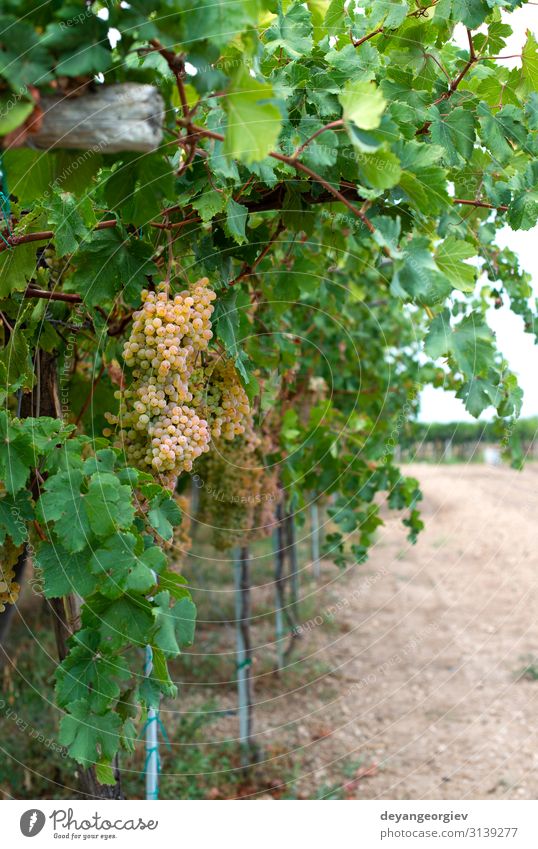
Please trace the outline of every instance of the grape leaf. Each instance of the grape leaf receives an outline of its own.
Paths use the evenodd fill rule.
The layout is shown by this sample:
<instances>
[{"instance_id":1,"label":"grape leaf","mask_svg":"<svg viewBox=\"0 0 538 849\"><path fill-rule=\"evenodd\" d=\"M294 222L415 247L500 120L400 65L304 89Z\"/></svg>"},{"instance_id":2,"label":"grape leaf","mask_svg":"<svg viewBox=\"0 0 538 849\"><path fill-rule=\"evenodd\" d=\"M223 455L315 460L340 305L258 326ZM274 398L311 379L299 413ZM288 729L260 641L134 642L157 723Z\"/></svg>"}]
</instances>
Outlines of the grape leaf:
<instances>
[{"instance_id":1,"label":"grape leaf","mask_svg":"<svg viewBox=\"0 0 538 849\"><path fill-rule=\"evenodd\" d=\"M474 290L477 272L477 268L463 261L476 255L476 250L469 243L452 236L448 236L437 250L435 259L438 267L458 290L463 292L470 293Z\"/></svg>"},{"instance_id":2,"label":"grape leaf","mask_svg":"<svg viewBox=\"0 0 538 849\"><path fill-rule=\"evenodd\" d=\"M91 556L91 550L87 549L77 552L69 551L59 542L53 543L44 541L39 545L36 555L36 564L42 572L45 598L61 597L74 591L84 597L91 594L95 590L96 581L94 576L90 573L88 566Z\"/></svg>"},{"instance_id":3,"label":"grape leaf","mask_svg":"<svg viewBox=\"0 0 538 849\"><path fill-rule=\"evenodd\" d=\"M106 597L112 599L118 598L126 591L141 593L149 591L156 581L152 571L143 561L143 556L139 558L135 552L136 539L133 534L117 533L107 540L104 546L94 552L90 562L90 570L99 578L99 592Z\"/></svg>"},{"instance_id":4,"label":"grape leaf","mask_svg":"<svg viewBox=\"0 0 538 849\"><path fill-rule=\"evenodd\" d=\"M0 254L0 297L4 297L15 291L21 291L27 288L28 283L34 274L36 266L36 252L35 245L29 244L22 244L15 248L3 250Z\"/></svg>"},{"instance_id":5,"label":"grape leaf","mask_svg":"<svg viewBox=\"0 0 538 849\"><path fill-rule=\"evenodd\" d=\"M91 478L85 500L85 507L90 526L95 535L103 538L109 536L116 528L129 528L134 520L134 507L131 502L132 491L130 486L122 484L113 473L96 473Z\"/></svg>"},{"instance_id":6,"label":"grape leaf","mask_svg":"<svg viewBox=\"0 0 538 849\"><path fill-rule=\"evenodd\" d=\"M382 116L385 110L387 103L381 91L374 82L360 81L348 81L338 98L343 109L344 120L350 122L360 129L365 130L373 130L380 126Z\"/></svg>"},{"instance_id":7,"label":"grape leaf","mask_svg":"<svg viewBox=\"0 0 538 849\"><path fill-rule=\"evenodd\" d=\"M92 601L91 612L98 617L99 629L103 640L111 651L129 643L140 646L144 646L150 642L150 635L154 620L151 612L152 608L149 602L140 597L134 598L125 596L111 602L103 597Z\"/></svg>"},{"instance_id":8,"label":"grape leaf","mask_svg":"<svg viewBox=\"0 0 538 849\"><path fill-rule=\"evenodd\" d=\"M293 59L304 58L304 54L309 54L313 46L311 17L308 10L301 3L294 3L284 14L280 5L277 18L265 33L265 46L270 55L280 49Z\"/></svg>"},{"instance_id":9,"label":"grape leaf","mask_svg":"<svg viewBox=\"0 0 538 849\"><path fill-rule=\"evenodd\" d=\"M70 755L83 766L88 767L96 763L102 756L111 761L118 749L121 720L115 712L109 712L105 715L101 715L89 710L86 699L81 699L69 705L70 713L64 716L61 723L59 738L61 744L67 747Z\"/></svg>"},{"instance_id":10,"label":"grape leaf","mask_svg":"<svg viewBox=\"0 0 538 849\"><path fill-rule=\"evenodd\" d=\"M431 108L431 121L430 132L432 141L444 148L446 161L451 165L457 166L470 159L473 152L475 140L475 120L472 112L461 107L454 108L447 114L442 113L436 105Z\"/></svg>"},{"instance_id":11,"label":"grape leaf","mask_svg":"<svg viewBox=\"0 0 538 849\"><path fill-rule=\"evenodd\" d=\"M94 306L109 302L121 293L129 304L135 305L140 302L140 291L147 283L146 275L155 273L156 269L151 258L153 250L149 244L139 239L124 238L117 228L102 231L94 234L90 242L84 244L72 258L76 269L69 281L69 290L80 293L87 305Z\"/></svg>"},{"instance_id":12,"label":"grape leaf","mask_svg":"<svg viewBox=\"0 0 538 849\"><path fill-rule=\"evenodd\" d=\"M158 593L154 599L156 607L154 611L156 622L155 632L152 638L152 644L161 649L166 657L175 657L181 649L192 644L194 637L196 607L190 598L186 597L180 599L170 608L170 593L166 590Z\"/></svg>"},{"instance_id":13,"label":"grape leaf","mask_svg":"<svg viewBox=\"0 0 538 849\"><path fill-rule=\"evenodd\" d=\"M245 67L234 78L232 88L224 98L223 107L227 115L227 121L224 145L224 152L228 155L248 163L263 159L276 144L279 134L282 121L279 109L272 101L273 93L271 85L259 82L250 76Z\"/></svg>"},{"instance_id":14,"label":"grape leaf","mask_svg":"<svg viewBox=\"0 0 538 849\"><path fill-rule=\"evenodd\" d=\"M37 504L36 509L39 520L46 523L55 522L54 528L58 537L69 552L79 552L85 547L91 535L91 529L86 510L85 501L85 495L80 492L84 476L79 469L71 469L65 472L60 472L48 478L44 487L44 491Z\"/></svg>"},{"instance_id":15,"label":"grape leaf","mask_svg":"<svg viewBox=\"0 0 538 849\"><path fill-rule=\"evenodd\" d=\"M230 199L227 204L226 229L229 235L239 244L243 244L246 240L246 224L248 216L248 208L232 199Z\"/></svg>"},{"instance_id":16,"label":"grape leaf","mask_svg":"<svg viewBox=\"0 0 538 849\"><path fill-rule=\"evenodd\" d=\"M99 635L90 629L82 629L73 636L73 644L68 655L56 670L56 695L60 707L67 707L74 702L84 699L98 712L104 710L111 701L117 699L120 693L120 682L131 677L125 659L116 655L108 656L100 650Z\"/></svg>"},{"instance_id":17,"label":"grape leaf","mask_svg":"<svg viewBox=\"0 0 538 849\"><path fill-rule=\"evenodd\" d=\"M30 468L34 465L35 459L30 437L18 426L11 423L7 412L0 410L0 478L4 483L8 493L15 494L24 486L29 476Z\"/></svg>"},{"instance_id":18,"label":"grape leaf","mask_svg":"<svg viewBox=\"0 0 538 849\"><path fill-rule=\"evenodd\" d=\"M79 246L79 242L87 236L89 231L79 211L79 203L71 193L62 192L53 196L49 203L49 216L54 229L54 241L58 254L61 256L75 252Z\"/></svg>"},{"instance_id":19,"label":"grape leaf","mask_svg":"<svg viewBox=\"0 0 538 849\"><path fill-rule=\"evenodd\" d=\"M7 535L16 546L22 544L28 537L26 522L33 518L33 510L29 491L23 491L14 496L5 494L0 500L0 546L4 543Z\"/></svg>"},{"instance_id":20,"label":"grape leaf","mask_svg":"<svg viewBox=\"0 0 538 849\"><path fill-rule=\"evenodd\" d=\"M173 528L181 524L182 514L176 502L166 492L154 497L150 503L148 513L148 520L151 525L163 539L167 540L171 538L173 533Z\"/></svg>"}]
</instances>

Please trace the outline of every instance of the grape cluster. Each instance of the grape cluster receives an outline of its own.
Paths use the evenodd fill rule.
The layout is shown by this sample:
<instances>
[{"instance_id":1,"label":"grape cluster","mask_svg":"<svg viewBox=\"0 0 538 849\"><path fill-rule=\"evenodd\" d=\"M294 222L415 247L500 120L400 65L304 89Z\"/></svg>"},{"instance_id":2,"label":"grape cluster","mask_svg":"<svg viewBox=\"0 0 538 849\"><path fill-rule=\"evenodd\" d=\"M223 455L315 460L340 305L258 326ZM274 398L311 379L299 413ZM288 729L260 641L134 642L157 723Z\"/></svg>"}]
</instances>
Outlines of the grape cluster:
<instances>
[{"instance_id":1,"label":"grape cluster","mask_svg":"<svg viewBox=\"0 0 538 849\"><path fill-rule=\"evenodd\" d=\"M181 520L180 524L174 526L172 539L168 545L173 549L175 556L169 564L169 568L173 571L177 571L181 573L184 559L192 546L192 541L191 530L192 522L190 513L191 509L191 505L188 496L175 493L174 499L181 512Z\"/></svg>"},{"instance_id":2,"label":"grape cluster","mask_svg":"<svg viewBox=\"0 0 538 849\"><path fill-rule=\"evenodd\" d=\"M195 406L203 411L205 417L210 423L211 438L216 439L222 438L228 440L232 440L252 429L252 421L250 404L245 391L240 382L235 366L231 360L219 357L204 368L199 370L193 383L194 399Z\"/></svg>"},{"instance_id":3,"label":"grape cluster","mask_svg":"<svg viewBox=\"0 0 538 849\"><path fill-rule=\"evenodd\" d=\"M10 540L6 540L5 544L0 547L0 612L4 612L7 604L13 604L17 601L20 590L20 585L14 580L15 573L13 568L19 556L22 549L12 544Z\"/></svg>"},{"instance_id":4,"label":"grape cluster","mask_svg":"<svg viewBox=\"0 0 538 849\"><path fill-rule=\"evenodd\" d=\"M226 549L247 544L268 535L276 524L276 509L280 496L277 471L275 467L268 469L265 464L265 458L270 451L265 439L248 439L241 437L228 444L218 440L213 451L201 461L198 473L203 485L200 491L198 520L208 525L211 529L213 544L219 549Z\"/></svg>"},{"instance_id":5,"label":"grape cluster","mask_svg":"<svg viewBox=\"0 0 538 849\"><path fill-rule=\"evenodd\" d=\"M212 438L232 439L245 432L251 421L250 406L232 361L220 358L212 360L206 350L212 337L211 321L216 295L209 287L207 278L203 278L188 289L172 296L165 290L142 292L142 307L134 313L130 335L124 346L123 358L133 377L129 387L115 392L120 404L118 414L107 414L107 421L119 427L116 446L124 448L128 461L140 468L149 470L171 486L181 471L191 471L195 460L208 450ZM208 362L200 362L202 355Z\"/></svg>"}]
</instances>

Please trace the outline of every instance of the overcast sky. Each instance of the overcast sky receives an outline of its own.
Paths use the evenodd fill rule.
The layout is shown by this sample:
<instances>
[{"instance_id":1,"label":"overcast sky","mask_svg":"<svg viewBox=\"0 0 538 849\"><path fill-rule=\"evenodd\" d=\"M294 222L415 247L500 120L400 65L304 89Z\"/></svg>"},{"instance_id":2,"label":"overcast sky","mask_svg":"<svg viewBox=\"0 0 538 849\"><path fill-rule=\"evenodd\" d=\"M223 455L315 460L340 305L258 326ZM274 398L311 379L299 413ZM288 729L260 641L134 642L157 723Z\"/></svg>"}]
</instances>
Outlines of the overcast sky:
<instances>
[{"instance_id":1,"label":"overcast sky","mask_svg":"<svg viewBox=\"0 0 538 849\"><path fill-rule=\"evenodd\" d=\"M538 345L534 345L534 336L524 333L522 319L512 313L507 306L497 310L489 310L488 321L496 333L498 346L517 376L524 393L522 416L538 415ZM468 421L474 420L466 411L461 401L452 392L426 387L421 397L422 405L420 419L427 422ZM538 227L530 231L513 231L505 227L498 235L498 242L503 247L507 246L520 256L521 267L532 274L535 293L538 297ZM538 32L538 6L526 6L505 17L515 31L508 41L504 54L520 53L526 38L526 29ZM518 66L519 59L504 62L509 66ZM463 47L467 43L464 31L461 42ZM491 418L491 412L483 414L483 418Z\"/></svg>"}]
</instances>

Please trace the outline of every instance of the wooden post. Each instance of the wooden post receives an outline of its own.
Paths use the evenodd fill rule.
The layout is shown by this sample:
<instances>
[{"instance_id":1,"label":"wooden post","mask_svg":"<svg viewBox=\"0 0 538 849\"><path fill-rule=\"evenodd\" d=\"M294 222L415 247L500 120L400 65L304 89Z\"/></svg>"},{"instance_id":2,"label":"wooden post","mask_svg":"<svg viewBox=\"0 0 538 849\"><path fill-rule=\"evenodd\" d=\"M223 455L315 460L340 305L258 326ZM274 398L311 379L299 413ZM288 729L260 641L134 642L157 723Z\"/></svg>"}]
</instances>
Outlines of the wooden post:
<instances>
[{"instance_id":1,"label":"wooden post","mask_svg":"<svg viewBox=\"0 0 538 849\"><path fill-rule=\"evenodd\" d=\"M276 513L277 523L273 535L273 546L275 566L275 641L277 662L276 666L278 671L282 670L284 666L284 617L283 610L285 602L284 589L284 538L282 518L282 507L278 504Z\"/></svg>"},{"instance_id":2,"label":"wooden post","mask_svg":"<svg viewBox=\"0 0 538 849\"><path fill-rule=\"evenodd\" d=\"M275 569L277 652L277 668L282 669L287 659L291 656L296 641L300 636L296 615L296 607L292 598L291 603L287 603L286 591L291 575L284 575L284 565L287 555L291 560L290 573L297 572L297 560L294 542L294 527L292 531L292 546L290 547L288 516L285 515L281 504L279 504L276 511L277 525L275 532L276 543L275 548ZM281 656L278 652L282 652L282 642L285 635L284 623L285 621L290 638L288 646ZM298 584L296 579L295 588L292 587L298 595ZM292 548L294 553L290 554Z\"/></svg>"},{"instance_id":3,"label":"wooden post","mask_svg":"<svg viewBox=\"0 0 538 849\"><path fill-rule=\"evenodd\" d=\"M164 103L157 89L150 85L131 83L119 84L97 86L86 94L74 97L46 96L41 98L40 105L43 114L36 118L25 140L25 145L43 150L60 149L92 150L96 152L110 153L126 151L150 152L158 148L163 138Z\"/></svg>"},{"instance_id":4,"label":"wooden post","mask_svg":"<svg viewBox=\"0 0 538 849\"><path fill-rule=\"evenodd\" d=\"M314 579L319 580L320 576L320 534L319 509L317 501L312 501L310 507L311 529L311 543L312 561Z\"/></svg>"},{"instance_id":5,"label":"wooden post","mask_svg":"<svg viewBox=\"0 0 538 849\"><path fill-rule=\"evenodd\" d=\"M287 552L289 560L289 572L291 605L291 613L295 622L297 615L297 610L299 602L299 572L297 552L295 518L293 514L289 512L286 516L285 522L287 539Z\"/></svg>"},{"instance_id":6,"label":"wooden post","mask_svg":"<svg viewBox=\"0 0 538 849\"><path fill-rule=\"evenodd\" d=\"M236 659L238 698L239 728L239 739L241 750L241 762L244 767L248 766L255 758L252 736L253 726L252 695L252 678L251 674L252 652L250 633L250 620L251 616L250 601L250 584L249 551L247 547L243 547L234 551L235 600L236 620Z\"/></svg>"}]
</instances>

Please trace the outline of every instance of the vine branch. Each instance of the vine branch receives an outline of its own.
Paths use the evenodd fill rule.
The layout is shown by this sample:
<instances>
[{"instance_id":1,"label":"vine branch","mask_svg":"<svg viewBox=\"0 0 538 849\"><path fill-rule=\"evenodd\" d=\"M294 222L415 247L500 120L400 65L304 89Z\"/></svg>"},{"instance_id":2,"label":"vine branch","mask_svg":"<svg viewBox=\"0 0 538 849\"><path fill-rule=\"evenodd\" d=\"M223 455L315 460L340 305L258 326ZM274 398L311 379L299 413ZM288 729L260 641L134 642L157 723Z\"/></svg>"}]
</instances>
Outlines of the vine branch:
<instances>
[{"instance_id":1,"label":"vine branch","mask_svg":"<svg viewBox=\"0 0 538 849\"><path fill-rule=\"evenodd\" d=\"M20 245L38 241L51 241L54 237L54 232L50 230L45 231L40 231L32 233L17 235L4 234L5 242L0 243L0 252L7 250L12 247L16 247ZM117 226L117 219L112 219L97 223L94 229L96 231L112 228Z\"/></svg>"}]
</instances>

